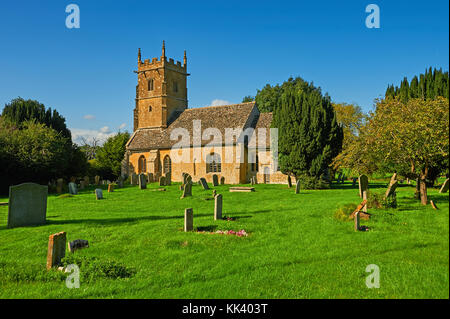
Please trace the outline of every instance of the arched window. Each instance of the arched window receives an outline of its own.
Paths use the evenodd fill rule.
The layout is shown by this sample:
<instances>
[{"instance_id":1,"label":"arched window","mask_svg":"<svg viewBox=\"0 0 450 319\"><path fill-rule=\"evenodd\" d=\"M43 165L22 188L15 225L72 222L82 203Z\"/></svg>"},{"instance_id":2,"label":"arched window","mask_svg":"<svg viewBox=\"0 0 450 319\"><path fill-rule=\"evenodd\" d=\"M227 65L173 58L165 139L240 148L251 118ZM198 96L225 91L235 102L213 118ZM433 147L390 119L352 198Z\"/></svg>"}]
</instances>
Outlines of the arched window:
<instances>
[{"instance_id":1,"label":"arched window","mask_svg":"<svg viewBox=\"0 0 450 319\"><path fill-rule=\"evenodd\" d=\"M154 83L153 79L149 79L148 82L148 91L152 91L154 88Z\"/></svg>"},{"instance_id":2,"label":"arched window","mask_svg":"<svg viewBox=\"0 0 450 319\"><path fill-rule=\"evenodd\" d=\"M170 173L171 171L171 160L169 156L167 154L164 158L163 165L164 173L167 174L165 173Z\"/></svg>"},{"instance_id":3,"label":"arched window","mask_svg":"<svg viewBox=\"0 0 450 319\"><path fill-rule=\"evenodd\" d=\"M221 172L221 158L219 154L215 153L210 153L212 154L207 155L206 160L206 173L215 172Z\"/></svg>"},{"instance_id":4,"label":"arched window","mask_svg":"<svg viewBox=\"0 0 450 319\"><path fill-rule=\"evenodd\" d=\"M145 173L146 171L146 161L145 156L141 155L138 161L138 173Z\"/></svg>"}]
</instances>

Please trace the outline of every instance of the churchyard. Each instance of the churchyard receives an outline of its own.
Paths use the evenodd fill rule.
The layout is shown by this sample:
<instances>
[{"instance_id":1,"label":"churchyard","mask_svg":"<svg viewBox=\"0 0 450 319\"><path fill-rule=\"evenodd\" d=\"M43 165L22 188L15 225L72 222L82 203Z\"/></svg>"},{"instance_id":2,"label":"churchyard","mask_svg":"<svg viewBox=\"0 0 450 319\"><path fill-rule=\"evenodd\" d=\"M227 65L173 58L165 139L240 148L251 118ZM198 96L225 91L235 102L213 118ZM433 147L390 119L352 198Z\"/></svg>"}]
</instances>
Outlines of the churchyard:
<instances>
[{"instance_id":1,"label":"churchyard","mask_svg":"<svg viewBox=\"0 0 450 319\"><path fill-rule=\"evenodd\" d=\"M449 298L449 195L443 179L438 180L443 187L429 188L429 197L438 209L414 199L415 186L388 180L368 180L368 190L381 196L396 193L397 208L369 208L361 206L356 230L356 218L338 219L335 211L344 205L351 204L355 207L368 197L366 191L359 189L359 181L349 178L333 184L329 190L306 190L301 188L301 183L288 185L252 183L241 185L225 185L216 181L205 186L185 178L186 184L172 183L168 186L159 180L148 184L134 178L133 184L115 188L96 180L96 185L69 186L70 194L48 194L45 221L32 226L8 227L8 205L0 205L0 298ZM80 289L69 289L65 282L67 275L60 268L75 263L80 267ZM367 288L366 283L368 265L378 265L380 272L379 288ZM59 261L55 254L64 249L66 260ZM7 203L10 199L3 197L0 202ZM59 238L70 245L60 245Z\"/></svg>"}]
</instances>

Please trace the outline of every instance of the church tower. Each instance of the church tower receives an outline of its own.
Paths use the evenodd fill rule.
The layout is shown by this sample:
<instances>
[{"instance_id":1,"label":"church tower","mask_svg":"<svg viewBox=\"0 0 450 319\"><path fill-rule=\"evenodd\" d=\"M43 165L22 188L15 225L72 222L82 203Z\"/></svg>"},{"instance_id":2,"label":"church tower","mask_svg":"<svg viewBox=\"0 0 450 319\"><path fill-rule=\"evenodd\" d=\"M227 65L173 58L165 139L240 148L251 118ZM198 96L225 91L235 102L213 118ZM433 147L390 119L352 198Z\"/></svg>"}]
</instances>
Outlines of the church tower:
<instances>
[{"instance_id":1,"label":"church tower","mask_svg":"<svg viewBox=\"0 0 450 319\"><path fill-rule=\"evenodd\" d=\"M156 127L164 128L168 126L168 122L173 114L178 111L183 111L188 107L187 92L187 64L186 51L184 51L184 58L183 64L171 58L168 61L165 54L165 43L163 40L161 59L153 58L151 62L148 58L142 62L141 57L141 50L138 51L138 70L134 71L138 76L138 83L136 87L136 94L134 114L134 132L139 128Z\"/></svg>"}]
</instances>

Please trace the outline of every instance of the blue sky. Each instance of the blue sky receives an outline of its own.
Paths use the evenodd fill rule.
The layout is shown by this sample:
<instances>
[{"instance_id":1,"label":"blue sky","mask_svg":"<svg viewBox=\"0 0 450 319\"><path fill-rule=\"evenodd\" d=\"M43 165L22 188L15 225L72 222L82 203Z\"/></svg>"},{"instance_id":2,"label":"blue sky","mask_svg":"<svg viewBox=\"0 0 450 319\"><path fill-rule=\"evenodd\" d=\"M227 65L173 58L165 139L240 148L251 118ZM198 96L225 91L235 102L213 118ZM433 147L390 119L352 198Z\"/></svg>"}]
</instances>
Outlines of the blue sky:
<instances>
[{"instance_id":1,"label":"blue sky","mask_svg":"<svg viewBox=\"0 0 450 319\"><path fill-rule=\"evenodd\" d=\"M211 105L215 99L237 104L246 95L255 95L257 90L267 84L281 83L291 76L299 76L318 85L336 102L357 103L367 112L372 106L374 99L383 94L388 83L398 84L404 76L411 77L424 71L426 67L441 67L448 71L449 55L449 1L243 1L149 1L59 0L55 1L2 1L0 5L0 102L2 106L17 96L39 100L48 107L56 108L66 119L75 136L98 137L103 138L121 128L132 132L132 114L135 94L137 49L142 48L143 59L160 56L162 39L166 41L166 55L181 62L185 48L188 56L188 95L190 108ZM380 29L369 29L365 26L366 6L373 3L380 7ZM80 29L67 29L65 7L73 2L80 7Z\"/></svg>"}]
</instances>

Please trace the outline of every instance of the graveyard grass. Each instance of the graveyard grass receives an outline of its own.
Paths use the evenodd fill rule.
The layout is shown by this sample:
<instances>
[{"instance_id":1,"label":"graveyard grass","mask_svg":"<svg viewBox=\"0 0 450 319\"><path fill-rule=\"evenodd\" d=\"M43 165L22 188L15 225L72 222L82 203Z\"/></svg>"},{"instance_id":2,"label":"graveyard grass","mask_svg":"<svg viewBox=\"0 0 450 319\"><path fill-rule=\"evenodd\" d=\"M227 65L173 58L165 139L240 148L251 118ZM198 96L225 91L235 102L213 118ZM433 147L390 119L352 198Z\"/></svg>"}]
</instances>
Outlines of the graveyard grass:
<instances>
[{"instance_id":1,"label":"graveyard grass","mask_svg":"<svg viewBox=\"0 0 450 319\"><path fill-rule=\"evenodd\" d=\"M334 212L341 205L360 202L357 189L348 182L328 190L302 190L296 196L295 186L289 189L286 185L255 185L256 193L232 193L228 191L229 185L214 187L223 197L223 216L235 217L234 221L214 221L214 201L204 199L212 196L212 190L206 191L197 185L192 186L193 197L180 199L181 192L177 183L167 187L167 192L153 191L160 186L152 182L145 191L131 185L108 194L104 185L104 200L95 200L94 187L79 191L79 195L63 196L49 195L46 226L6 229L8 206L0 206L0 298L449 298L449 194L438 194L438 189L429 189L429 196L440 209L434 211L429 204L426 208L413 198L414 186L401 185L397 190L398 209L369 210L373 215L370 221L360 221L372 229L367 232L354 232L352 221L345 222L334 219ZM66 231L68 240L87 239L91 247L73 253L78 256L96 257L100 260L112 260L134 269L133 277L114 279L95 278L88 282L81 281L80 289L67 289L63 279L55 279L56 270L45 272L48 236L61 231ZM193 207L194 213L194 227L209 231L222 230L244 230L249 233L248 237L190 232L183 233L184 209ZM371 264L379 265L380 272L380 288L367 288L365 282L368 275L365 268ZM384 192L387 180L369 184L372 191ZM8 198L0 198L1 203Z\"/></svg>"}]
</instances>

